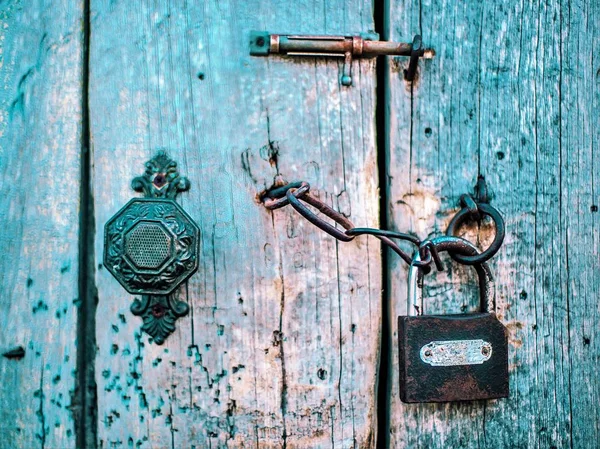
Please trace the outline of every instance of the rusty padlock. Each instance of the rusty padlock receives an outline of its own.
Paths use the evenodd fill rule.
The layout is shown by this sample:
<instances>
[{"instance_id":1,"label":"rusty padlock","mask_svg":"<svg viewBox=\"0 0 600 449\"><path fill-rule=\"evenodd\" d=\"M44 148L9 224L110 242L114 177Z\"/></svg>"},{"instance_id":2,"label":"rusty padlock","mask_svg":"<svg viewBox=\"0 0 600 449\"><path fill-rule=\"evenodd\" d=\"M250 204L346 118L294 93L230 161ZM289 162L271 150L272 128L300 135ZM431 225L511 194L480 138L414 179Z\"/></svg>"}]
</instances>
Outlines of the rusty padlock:
<instances>
[{"instance_id":1,"label":"rusty padlock","mask_svg":"<svg viewBox=\"0 0 600 449\"><path fill-rule=\"evenodd\" d=\"M487 399L508 397L509 391L507 330L495 315L495 288L493 276L486 262L474 266L479 278L481 309L478 313L447 315L423 315L422 299L423 270L417 266L421 254L417 251L409 270L408 283L408 316L400 316L398 320L400 386L400 398L405 403L438 402ZM479 254L475 246L461 238L445 236L429 240L427 244L438 252L450 251L469 256Z\"/></svg>"}]
</instances>

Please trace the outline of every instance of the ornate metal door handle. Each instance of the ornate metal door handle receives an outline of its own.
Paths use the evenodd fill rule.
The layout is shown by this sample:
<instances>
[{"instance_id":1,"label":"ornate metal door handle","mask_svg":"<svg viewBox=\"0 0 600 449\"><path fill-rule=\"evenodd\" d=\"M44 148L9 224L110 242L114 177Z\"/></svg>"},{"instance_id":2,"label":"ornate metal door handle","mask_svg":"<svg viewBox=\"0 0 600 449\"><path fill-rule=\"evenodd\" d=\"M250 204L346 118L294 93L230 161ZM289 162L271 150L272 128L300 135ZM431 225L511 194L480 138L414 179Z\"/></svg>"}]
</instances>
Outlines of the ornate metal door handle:
<instances>
[{"instance_id":1,"label":"ornate metal door handle","mask_svg":"<svg viewBox=\"0 0 600 449\"><path fill-rule=\"evenodd\" d=\"M154 338L156 344L161 344L175 329L175 321L190 312L187 303L177 300L172 293L197 270L200 247L200 230L194 221L174 200L179 192L189 190L191 184L187 178L179 176L176 163L163 152L159 152L155 157L146 163L146 173L132 180L132 189L145 194L145 198L133 198L105 224L104 265L109 271L129 293L142 295L142 300L135 299L131 307L132 314L142 316L144 323L142 329Z\"/></svg>"}]
</instances>

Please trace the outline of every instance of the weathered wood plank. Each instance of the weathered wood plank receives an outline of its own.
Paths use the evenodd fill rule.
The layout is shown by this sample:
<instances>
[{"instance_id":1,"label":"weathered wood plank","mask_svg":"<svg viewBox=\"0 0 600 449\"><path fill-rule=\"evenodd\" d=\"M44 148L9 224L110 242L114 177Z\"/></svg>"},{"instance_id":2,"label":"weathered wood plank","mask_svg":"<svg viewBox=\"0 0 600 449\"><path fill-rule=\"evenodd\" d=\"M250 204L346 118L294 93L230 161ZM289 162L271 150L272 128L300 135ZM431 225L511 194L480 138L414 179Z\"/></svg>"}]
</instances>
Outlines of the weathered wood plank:
<instances>
[{"instance_id":1,"label":"weathered wood plank","mask_svg":"<svg viewBox=\"0 0 600 449\"><path fill-rule=\"evenodd\" d=\"M569 418L560 425L546 426L550 431L568 432L570 441L565 439L573 447L595 447L600 440L600 386L596 380L599 369L600 339L600 307L597 300L600 296L600 282L598 275L600 266L599 251L600 235L598 223L599 159L597 148L600 137L599 119L600 113L600 66L598 58L600 51L600 4L592 1L573 1L561 5L560 16L561 44L560 97L560 177L554 181L559 183L561 228L565 251L560 278L565 290L563 300L555 306L565 317L567 330L556 338L557 368L565 371L569 400L566 412Z\"/></svg>"},{"instance_id":2,"label":"weathered wood plank","mask_svg":"<svg viewBox=\"0 0 600 449\"><path fill-rule=\"evenodd\" d=\"M99 292L97 377L99 397L99 442L104 447L260 447L267 448L374 447L376 425L376 376L379 343L381 274L379 244L363 239L341 246L288 209L270 213L256 203L257 193L272 185L277 173L289 181L303 179L312 183L320 196L360 225L378 225L377 159L374 140L374 61L355 63L353 88L339 87L339 61L263 59L248 56L248 37L251 29L285 32L324 33L359 32L374 28L370 2L318 1L280 2L255 0L244 2L140 2L133 10L128 2L92 2L92 37L90 75L91 126L94 145L94 185L97 230L133 195L128 185L159 146L167 149L193 184L190 192L182 195L181 202L203 231L201 268L181 294L192 305L192 316L178 321L178 330L160 347L139 335L140 320L129 313L131 298L104 269L98 269L97 282ZM95 251L100 265L103 236L98 232Z\"/></svg>"},{"instance_id":3,"label":"weathered wood plank","mask_svg":"<svg viewBox=\"0 0 600 449\"><path fill-rule=\"evenodd\" d=\"M596 210L598 183L593 171L599 167L593 144L598 141L598 67L594 57L598 52L598 5L593 2L489 2L468 4L440 1L395 3L391 11L392 39L421 31L425 42L436 47L437 58L425 66L412 93L392 69L391 76L391 140L389 196L393 227L416 230L421 236L443 232L461 193L469 191L479 173L485 175L495 195L493 204L503 212L507 223L507 235L504 247L491 263L498 279L499 315L510 331L511 396L508 400L442 405L402 405L397 396L397 354L394 339L391 447L556 447L598 447L599 384L591 379L598 368L598 304L594 299L598 291L598 235ZM473 304L474 287L469 272L453 267L448 273L429 280L430 310L457 312L461 306ZM405 312L405 267L394 267L392 278L393 317ZM489 242L493 230L482 228L482 246ZM469 283L469 296L459 292L459 284Z\"/></svg>"},{"instance_id":4,"label":"weathered wood plank","mask_svg":"<svg viewBox=\"0 0 600 449\"><path fill-rule=\"evenodd\" d=\"M0 448L75 448L75 428L72 414L75 404L78 277L78 260L82 82L82 2L7 1L0 6L0 175L2 231L0 235L0 307L2 311L0 339L0 354L21 346L26 351L23 358L0 358Z\"/></svg>"}]
</instances>

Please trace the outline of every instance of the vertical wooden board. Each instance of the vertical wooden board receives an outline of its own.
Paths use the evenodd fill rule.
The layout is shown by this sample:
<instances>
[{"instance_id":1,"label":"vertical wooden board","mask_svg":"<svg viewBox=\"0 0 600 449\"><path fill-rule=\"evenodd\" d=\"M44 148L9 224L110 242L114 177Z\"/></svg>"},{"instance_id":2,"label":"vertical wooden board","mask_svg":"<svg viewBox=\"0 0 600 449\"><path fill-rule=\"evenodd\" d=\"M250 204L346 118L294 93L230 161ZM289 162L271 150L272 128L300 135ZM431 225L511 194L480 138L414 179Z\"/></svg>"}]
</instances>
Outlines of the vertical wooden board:
<instances>
[{"instance_id":1,"label":"vertical wooden board","mask_svg":"<svg viewBox=\"0 0 600 449\"><path fill-rule=\"evenodd\" d=\"M390 21L390 39L410 40L414 34L422 34L425 46L435 48L435 59L420 61L418 77L412 86L403 79L404 60L392 60L389 67L390 109L389 117L390 141L387 190L389 226L398 230L415 232L422 238L442 234L459 196L470 190L478 171L476 116L477 104L477 76L472 61L477 61L481 33L477 25L480 20L482 5L476 4L435 2L427 4L391 2ZM391 352L391 382L389 447L460 447L480 439L476 427L462 428L460 418L464 414L471 420L480 420L481 414L477 414L470 405L453 406L405 405L399 399L397 316L406 314L406 265L392 255L390 266ZM427 310L442 313L446 311L459 312L462 305L469 304L470 297L460 290L459 282L472 282L473 275L466 270L460 275L454 270L450 273L433 274L426 278Z\"/></svg>"},{"instance_id":2,"label":"vertical wooden board","mask_svg":"<svg viewBox=\"0 0 600 449\"><path fill-rule=\"evenodd\" d=\"M367 2L336 1L281 2L142 2L133 9L127 2L92 2L90 85L91 128L94 152L94 188L97 230L131 197L130 180L143 171L143 164L160 147L166 148L192 183L191 191L180 196L181 204L200 226L202 234L201 267L179 294L192 306L191 316L178 320L176 332L160 347L139 334L140 320L128 311L132 299L101 265L102 233L97 233L98 340L97 373L99 404L99 444L104 447L260 447L265 448L374 447L376 420L376 373L380 332L380 249L378 243L363 238L341 245L288 208L269 213L257 201L257 194L272 185L277 174L289 181L308 180L317 196L348 215L357 225L378 225L377 158L374 141L374 61L354 63L354 85L349 88L339 86L340 61L249 57L250 30L298 33L354 33L373 29L372 5Z\"/></svg>"},{"instance_id":3,"label":"vertical wooden board","mask_svg":"<svg viewBox=\"0 0 600 449\"><path fill-rule=\"evenodd\" d=\"M2 3L0 10L0 188L3 193L0 199L0 214L2 221L0 271L0 306L2 310L0 353L4 354L21 346L26 351L23 358L0 357L0 448L75 448L75 433L73 411L77 409L75 400L78 278L78 261L82 80L82 4L77 2L32 2L10 1Z\"/></svg>"},{"instance_id":4,"label":"vertical wooden board","mask_svg":"<svg viewBox=\"0 0 600 449\"><path fill-rule=\"evenodd\" d=\"M597 33L593 18L598 16L597 6L583 3L486 3L471 5L443 2L395 3L389 16L392 23L404 25L391 31L394 38L421 30L425 43L436 48L437 58L423 66L413 92L391 71L391 135L389 199L392 225L400 230L412 229L422 235L443 233L457 205L459 194L470 191L479 173L485 176L494 195L493 205L502 211L508 231L503 249L491 262L497 281L498 312L509 331L511 390L510 399L482 402L435 405L402 405L397 390L397 349L394 342L390 447L596 447L598 428L598 386L589 381L590 374L598 369L595 349L597 304L587 301L599 289L593 277L598 265L593 193L597 188L592 169L598 165L593 150L598 131L591 125L598 100L593 51ZM430 280L428 310L457 313L461 306L473 304L472 274L456 266ZM397 267L392 280L393 316L405 313L405 270ZM482 248L489 243L494 231L484 225L479 238ZM467 230L466 236L476 239L476 230ZM460 284L470 296L459 291Z\"/></svg>"},{"instance_id":5,"label":"vertical wooden board","mask_svg":"<svg viewBox=\"0 0 600 449\"><path fill-rule=\"evenodd\" d=\"M600 295L600 283L598 279L599 257L598 194L600 189L598 173L600 161L596 147L600 141L599 117L600 109L600 4L590 1L574 1L561 5L561 53L562 57L560 98L561 170L559 179L561 190L560 204L564 230L565 258L562 264L564 285L568 331L561 336L563 347L564 364L569 368L568 386L570 395L568 414L569 431L572 447L595 447L600 439L600 385L595 381L599 367L598 356L600 352L600 306L596 300Z\"/></svg>"}]
</instances>

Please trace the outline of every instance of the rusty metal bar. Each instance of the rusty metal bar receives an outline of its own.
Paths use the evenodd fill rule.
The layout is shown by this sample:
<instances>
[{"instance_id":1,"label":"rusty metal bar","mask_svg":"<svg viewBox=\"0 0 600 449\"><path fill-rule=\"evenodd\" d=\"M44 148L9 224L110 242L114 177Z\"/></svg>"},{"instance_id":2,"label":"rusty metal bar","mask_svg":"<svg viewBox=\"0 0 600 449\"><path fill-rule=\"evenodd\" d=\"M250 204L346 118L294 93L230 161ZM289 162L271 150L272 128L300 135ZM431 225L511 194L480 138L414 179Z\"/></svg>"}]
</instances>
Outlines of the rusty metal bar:
<instances>
[{"instance_id":1,"label":"rusty metal bar","mask_svg":"<svg viewBox=\"0 0 600 449\"><path fill-rule=\"evenodd\" d=\"M351 36L337 35L333 36L321 35L288 35L270 34L266 32L252 32L250 40L250 54L254 56L267 56L273 54L277 54L289 56L318 57L339 57L344 58L344 66L341 80L343 85L352 85L350 70L353 57L364 57L369 58L386 55L397 56L410 56L410 63L404 77L409 81L413 81L416 71L419 57L432 58L436 53L431 49L423 49L420 36L415 36L412 43L402 43L383 41L378 40L379 36L373 33Z\"/></svg>"}]
</instances>

